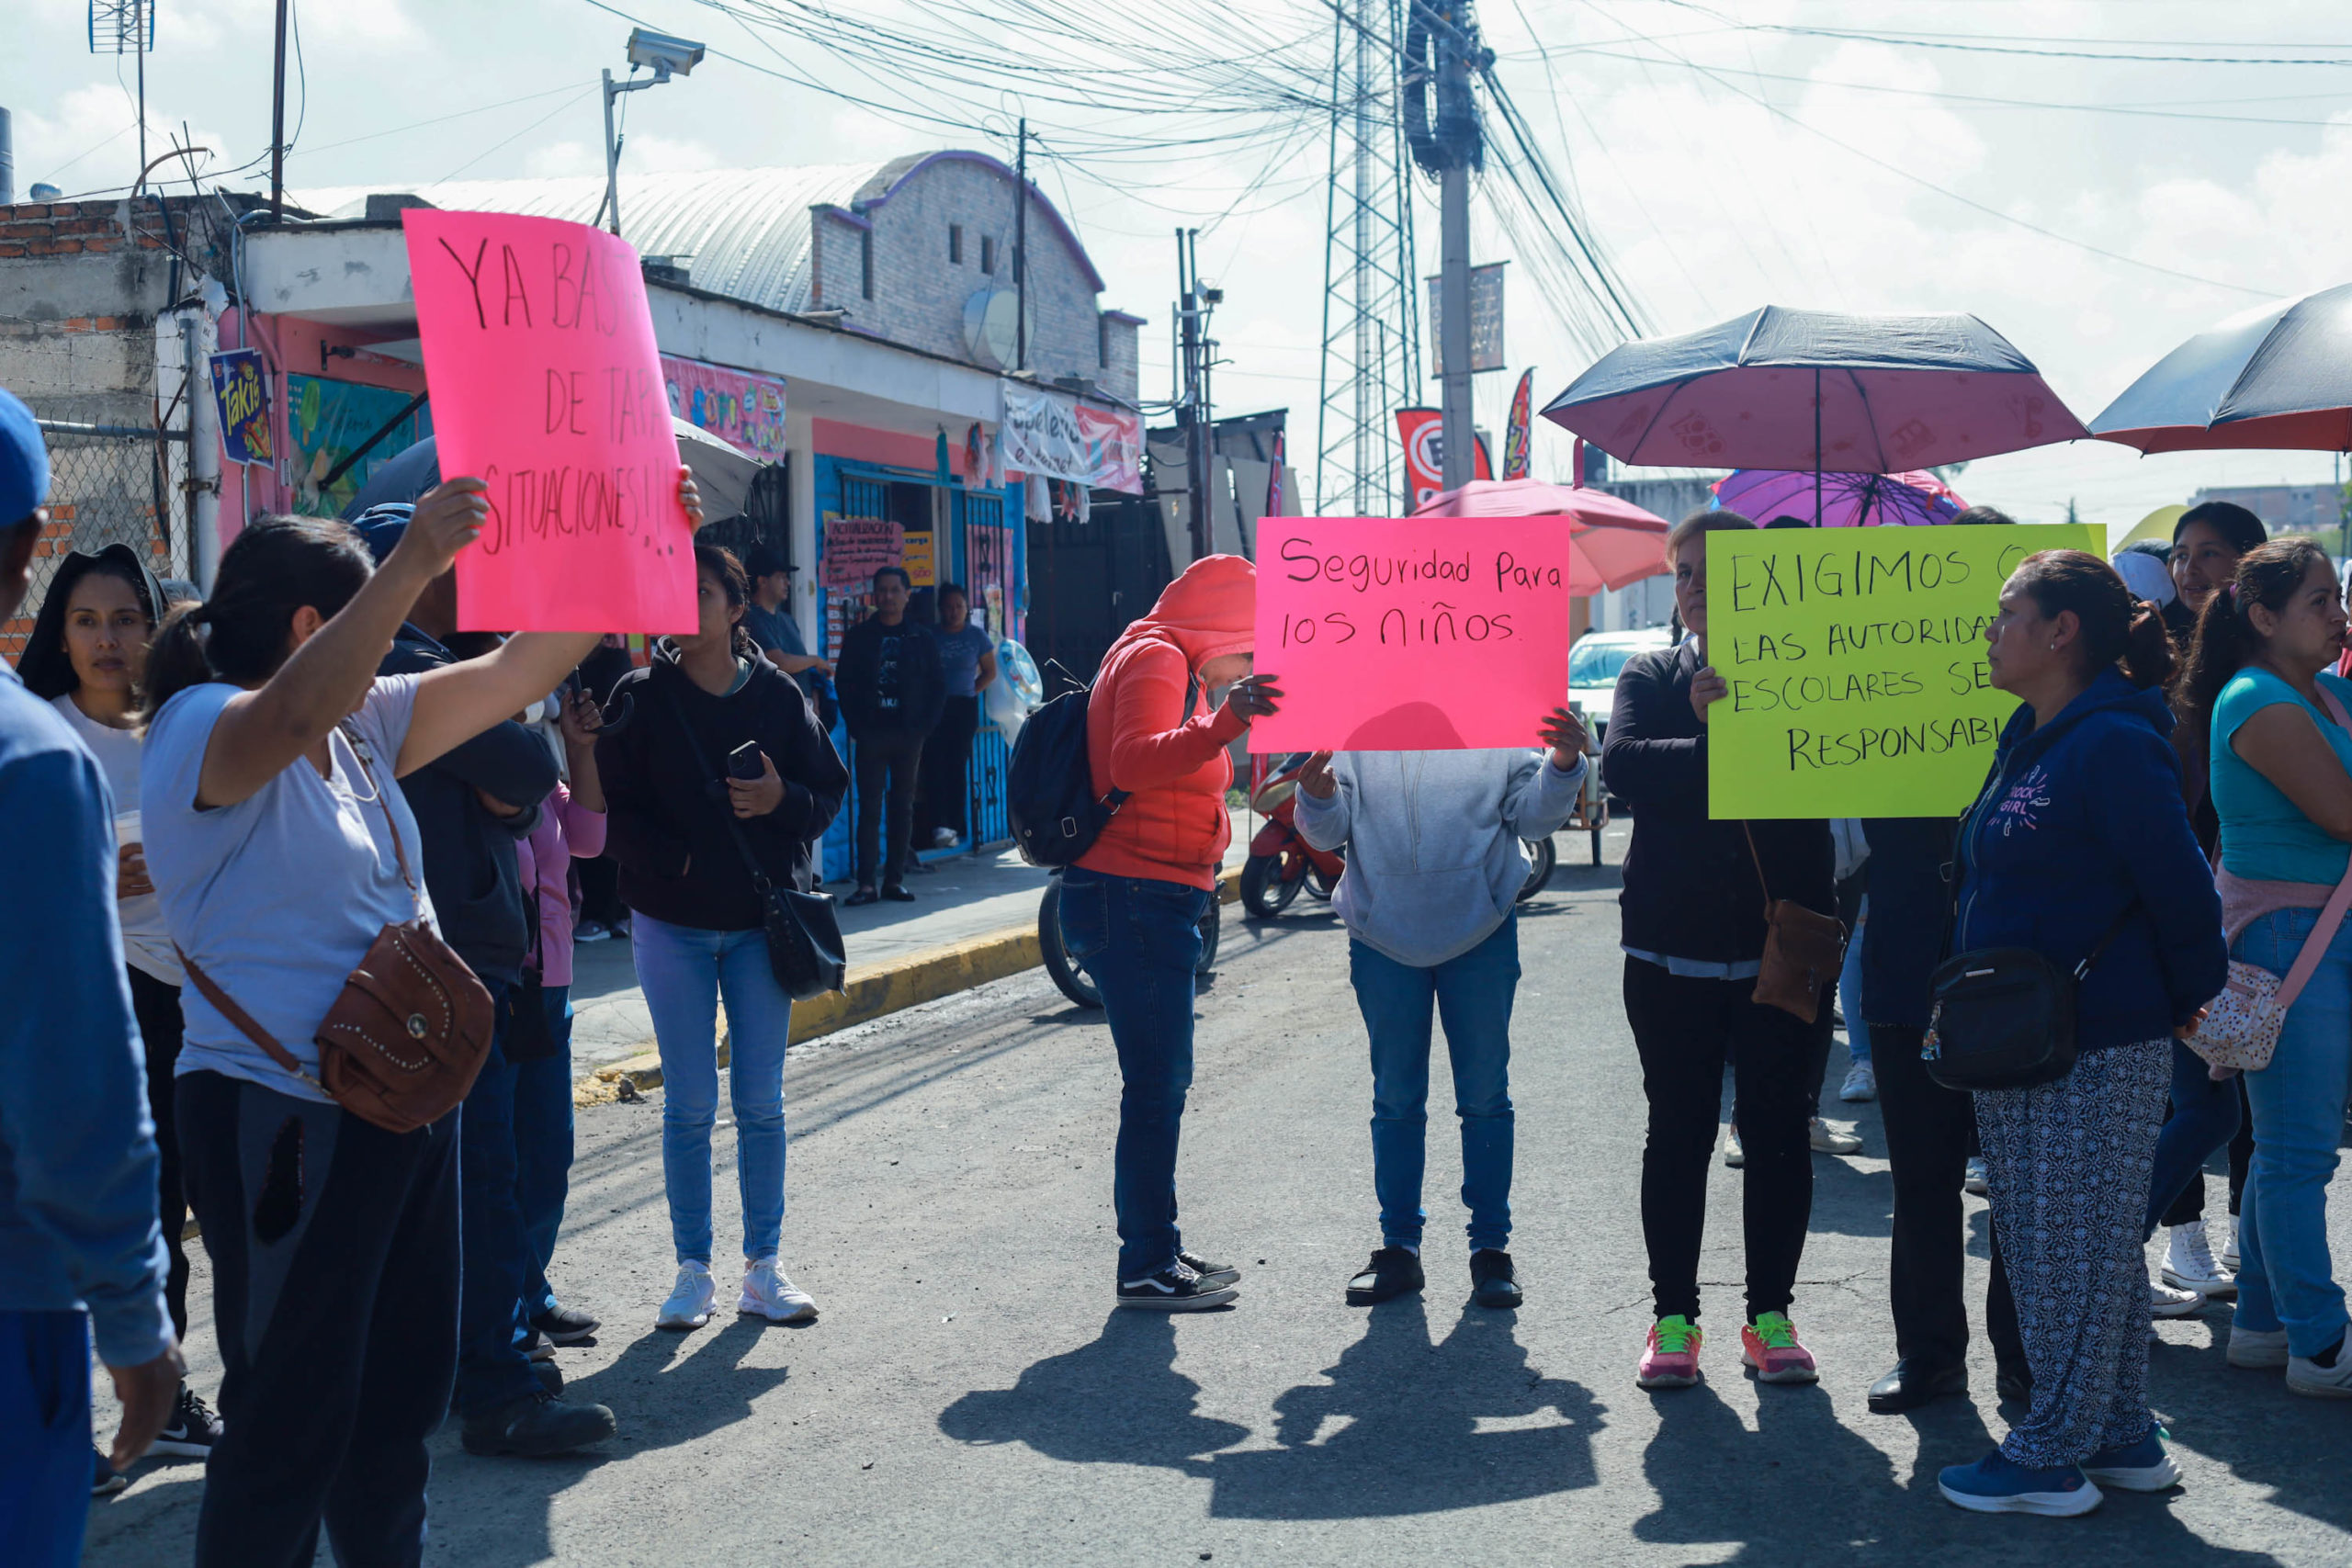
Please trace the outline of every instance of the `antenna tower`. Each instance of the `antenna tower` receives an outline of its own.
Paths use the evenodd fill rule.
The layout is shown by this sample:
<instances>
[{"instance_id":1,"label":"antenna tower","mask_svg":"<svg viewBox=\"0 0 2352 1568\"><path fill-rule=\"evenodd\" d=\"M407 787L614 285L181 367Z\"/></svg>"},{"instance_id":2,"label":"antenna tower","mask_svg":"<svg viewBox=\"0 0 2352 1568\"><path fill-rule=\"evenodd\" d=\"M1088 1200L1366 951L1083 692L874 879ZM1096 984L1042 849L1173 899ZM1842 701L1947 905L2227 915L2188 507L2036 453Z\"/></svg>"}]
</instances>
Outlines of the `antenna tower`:
<instances>
[{"instance_id":1,"label":"antenna tower","mask_svg":"<svg viewBox=\"0 0 2352 1568\"><path fill-rule=\"evenodd\" d=\"M1395 412L1417 401L1420 390L1419 318L1409 169L1399 99L1407 0L1335 0L1332 110L1316 483L1316 512L1326 515L1396 516L1406 489Z\"/></svg>"}]
</instances>

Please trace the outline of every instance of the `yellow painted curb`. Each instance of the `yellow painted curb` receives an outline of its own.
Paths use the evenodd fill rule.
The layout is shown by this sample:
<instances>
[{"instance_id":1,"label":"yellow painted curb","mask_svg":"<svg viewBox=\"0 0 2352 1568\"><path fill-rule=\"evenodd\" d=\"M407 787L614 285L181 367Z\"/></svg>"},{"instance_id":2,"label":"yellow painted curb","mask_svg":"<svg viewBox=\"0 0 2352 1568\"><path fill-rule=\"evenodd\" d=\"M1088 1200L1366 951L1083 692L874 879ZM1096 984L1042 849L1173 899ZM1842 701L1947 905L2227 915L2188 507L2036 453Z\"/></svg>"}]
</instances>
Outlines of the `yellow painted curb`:
<instances>
[{"instance_id":1,"label":"yellow painted curb","mask_svg":"<svg viewBox=\"0 0 2352 1568\"><path fill-rule=\"evenodd\" d=\"M790 1039L799 1043L1035 967L1043 963L1034 921L870 964L852 966L845 990L794 1006ZM637 1098L662 1084L662 1074L657 1051L650 1050L598 1068L576 1085L574 1104L582 1108ZM1219 875L1219 901L1230 903L1238 899L1238 869L1230 867ZM722 1011L717 1058L720 1067L729 1065L729 1052Z\"/></svg>"}]
</instances>

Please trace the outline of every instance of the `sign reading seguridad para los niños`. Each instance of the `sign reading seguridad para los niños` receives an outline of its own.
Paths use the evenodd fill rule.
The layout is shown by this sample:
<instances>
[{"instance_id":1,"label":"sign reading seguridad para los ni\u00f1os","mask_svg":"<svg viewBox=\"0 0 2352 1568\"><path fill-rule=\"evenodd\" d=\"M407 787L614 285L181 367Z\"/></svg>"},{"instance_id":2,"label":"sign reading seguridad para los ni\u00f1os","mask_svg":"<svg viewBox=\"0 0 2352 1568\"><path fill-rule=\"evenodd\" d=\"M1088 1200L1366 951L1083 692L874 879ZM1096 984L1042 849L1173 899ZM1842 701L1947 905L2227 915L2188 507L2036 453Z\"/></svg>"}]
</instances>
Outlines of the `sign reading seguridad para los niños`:
<instances>
[{"instance_id":1,"label":"sign reading seguridad para los ni\u00f1os","mask_svg":"<svg viewBox=\"0 0 2352 1568\"><path fill-rule=\"evenodd\" d=\"M1707 658L1731 689L1709 712L1710 809L1715 818L1956 816L1975 798L2018 699L1991 686L1984 659L1984 627L1997 613L2000 586L2027 554L2065 547L2104 556L2101 531L2080 525L1729 530L1707 535Z\"/></svg>"}]
</instances>

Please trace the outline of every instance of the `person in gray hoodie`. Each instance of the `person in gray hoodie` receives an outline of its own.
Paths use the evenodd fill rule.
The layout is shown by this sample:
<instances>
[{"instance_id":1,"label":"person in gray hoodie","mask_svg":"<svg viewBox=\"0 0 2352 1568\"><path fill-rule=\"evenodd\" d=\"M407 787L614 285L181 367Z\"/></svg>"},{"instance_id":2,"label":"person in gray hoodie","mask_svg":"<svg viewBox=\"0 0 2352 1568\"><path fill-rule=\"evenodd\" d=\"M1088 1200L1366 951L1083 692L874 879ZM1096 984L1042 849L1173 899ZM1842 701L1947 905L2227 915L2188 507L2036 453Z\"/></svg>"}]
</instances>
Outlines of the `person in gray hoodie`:
<instances>
[{"instance_id":1,"label":"person in gray hoodie","mask_svg":"<svg viewBox=\"0 0 2352 1568\"><path fill-rule=\"evenodd\" d=\"M1350 931L1351 975L1370 1039L1374 1083L1374 1189L1381 1207L1382 1247L1346 1287L1348 1304L1369 1305L1423 1288L1421 1196L1433 1008L1444 1022L1461 1125L1473 1294L1486 1307L1516 1308L1522 1297L1508 1249L1514 1125L1508 1085L1509 1024L1519 975L1515 898L1530 870L1522 840L1550 836L1572 813L1586 775L1587 732L1569 711L1556 708L1539 730L1549 759L1533 750L1314 753L1302 769L1295 821L1302 837L1320 850L1347 846L1347 864L1333 902Z\"/></svg>"}]
</instances>

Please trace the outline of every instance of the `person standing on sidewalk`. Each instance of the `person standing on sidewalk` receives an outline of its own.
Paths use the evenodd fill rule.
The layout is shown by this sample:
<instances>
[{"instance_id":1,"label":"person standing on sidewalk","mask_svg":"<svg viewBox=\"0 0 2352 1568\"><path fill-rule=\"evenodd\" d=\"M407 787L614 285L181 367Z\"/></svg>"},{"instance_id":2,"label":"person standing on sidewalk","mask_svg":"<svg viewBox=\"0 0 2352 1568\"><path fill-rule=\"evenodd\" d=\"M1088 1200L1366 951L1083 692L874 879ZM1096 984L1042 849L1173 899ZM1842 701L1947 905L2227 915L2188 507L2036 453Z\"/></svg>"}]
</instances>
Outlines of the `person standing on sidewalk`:
<instances>
[{"instance_id":1,"label":"person standing on sidewalk","mask_svg":"<svg viewBox=\"0 0 2352 1568\"><path fill-rule=\"evenodd\" d=\"M728 1022L745 1269L736 1310L782 1323L814 1318L816 1303L786 1275L779 1259L786 1154L782 1081L792 1002L773 974L763 903L743 842L772 886L813 890L810 843L838 815L848 776L800 688L762 656L740 626L750 586L732 553L707 545L695 549L699 625L695 633L657 642L651 664L625 677L616 692L633 695L636 716L626 728L599 738L595 760L606 799L608 847L622 867L620 890L631 911L632 948L663 1068L662 1163L677 1276L655 1319L659 1328L688 1331L707 1323L717 1297L713 1276L712 1141L719 1094L716 1021L722 1000ZM737 772L743 760L756 764L756 778Z\"/></svg>"},{"instance_id":2,"label":"person standing on sidewalk","mask_svg":"<svg viewBox=\"0 0 2352 1568\"><path fill-rule=\"evenodd\" d=\"M790 606L793 567L773 547L756 544L742 559L752 588L742 624L762 655L786 674L793 676L808 690L808 682L799 679L810 671L830 678L835 670L831 661L808 654Z\"/></svg>"},{"instance_id":3,"label":"person standing on sidewalk","mask_svg":"<svg viewBox=\"0 0 2352 1568\"><path fill-rule=\"evenodd\" d=\"M528 1412L532 1393L560 1390L560 1373L535 1369L515 1331L533 1257L516 1195L520 1164L515 1128L518 1064L507 1055L514 997L531 942L531 924L514 848L537 824L541 804L559 783L555 760L541 737L511 717L489 727L401 780L401 790L418 823L423 874L444 938L490 991L498 1020L491 1050L464 1103L459 1168L464 1245L457 1409L466 1420L468 1450L490 1455L526 1443L537 1452L548 1452L539 1436L503 1436L500 1412ZM457 633L457 590L453 566L424 585L378 671L391 677L454 667L459 659L444 642ZM356 525L379 567L405 536L409 507L386 504L363 514ZM577 1421L580 1446L611 1436L609 1412L603 1422Z\"/></svg>"},{"instance_id":4,"label":"person standing on sidewalk","mask_svg":"<svg viewBox=\"0 0 2352 1568\"><path fill-rule=\"evenodd\" d=\"M1254 635L1255 571L1244 558L1215 554L1194 561L1163 591L1148 614L1129 625L1103 656L1086 709L1091 788L1099 799L1119 790L1126 795L1094 842L1063 874L1058 908L1065 950L1100 988L1124 1087L1114 1166L1114 1201L1120 1241L1115 1295L1119 1306L1181 1311L1223 1305L1236 1298L1238 1269L1184 1250L1177 1224L1176 1164L1182 1121L1193 1072L1194 978L1203 948L1198 926L1208 912L1231 829L1225 800L1233 775L1227 749L1258 716L1276 712L1274 676L1250 674ZM1220 685L1228 689L1214 708L1207 698Z\"/></svg>"},{"instance_id":5,"label":"person standing on sidewalk","mask_svg":"<svg viewBox=\"0 0 2352 1568\"><path fill-rule=\"evenodd\" d=\"M556 696L568 778L542 804L537 825L516 849L518 874L538 929L530 964L538 996L543 1030L516 1032L534 1042L527 1050L510 1050L515 1061L514 1112L517 1203L528 1252L518 1329L527 1351L542 1338L556 1345L576 1344L592 1337L601 1325L591 1314L560 1304L547 1278L568 1197L568 1175L574 1155L572 1038L573 920L569 882L572 863L602 854L606 838L605 803L595 759L595 736L603 718L597 705L574 685Z\"/></svg>"},{"instance_id":6,"label":"person standing on sidewalk","mask_svg":"<svg viewBox=\"0 0 2352 1568\"><path fill-rule=\"evenodd\" d=\"M855 886L848 905L872 904L878 897L913 901L903 882L915 852L911 840L913 806L923 743L939 720L945 694L938 646L930 629L910 620L906 613L911 580L901 568L887 567L876 571L871 591L876 612L842 635L836 684L851 739L856 777Z\"/></svg>"},{"instance_id":7,"label":"person standing on sidewalk","mask_svg":"<svg viewBox=\"0 0 2352 1568\"><path fill-rule=\"evenodd\" d=\"M1743 1360L1766 1382L1815 1382L1818 1373L1789 1315L1810 1217L1814 1180L1808 1136L1824 1043L1815 1025L1753 998L1765 944L1767 899L1788 899L1824 915L1833 908L1833 851L1826 820L1736 822L1710 818L1706 715L1727 684L1707 661L1706 533L1755 526L1739 514L1720 511L1690 515L1667 536L1678 611L1690 635L1676 646L1630 659L1621 672L1601 762L1608 787L1635 808L1622 894L1624 1004L1642 1065L1649 1113L1641 1204L1657 1314L1636 1372L1642 1388L1687 1388L1700 1380L1699 1264L1724 1064L1732 1064L1742 1142L1747 1316L1741 1334Z\"/></svg>"},{"instance_id":8,"label":"person standing on sidewalk","mask_svg":"<svg viewBox=\"0 0 2352 1568\"><path fill-rule=\"evenodd\" d=\"M165 1299L168 1261L158 1224L159 1154L141 1082L141 1044L128 983L118 906L117 808L104 770L53 706L27 691L17 672L0 661L0 821L7 825L9 851L0 880L0 1524L9 1562L29 1568L70 1568L80 1561L93 1487L90 1373L92 1337L124 1408L111 1454L99 1456L98 1479L110 1482L142 1454L173 1415L186 1370ZM24 600L47 514L50 468L40 428L22 401L0 389L0 622L12 619Z\"/></svg>"},{"instance_id":9,"label":"person standing on sidewalk","mask_svg":"<svg viewBox=\"0 0 2352 1568\"><path fill-rule=\"evenodd\" d=\"M939 626L933 636L939 647L945 696L940 719L925 744L922 763L922 785L918 796L918 842L935 848L956 848L965 840L969 794L967 774L985 692L997 677L997 655L993 637L971 621L968 596L962 584L943 584L937 593Z\"/></svg>"},{"instance_id":10,"label":"person standing on sidewalk","mask_svg":"<svg viewBox=\"0 0 2352 1568\"><path fill-rule=\"evenodd\" d=\"M2029 554L2003 586L1985 636L1990 684L2021 702L2003 730L1987 784L1960 826L1952 953L2013 947L2035 952L2055 971L2075 976L2075 1062L2054 1081L1975 1092L1992 1208L2033 1382L2030 1409L1984 1460L1939 1472L1943 1497L1970 1511L2076 1515L2099 1505L2101 1483L2135 1491L2164 1491L2180 1477L2144 1397L2150 1322L2142 1224L2176 1038L2191 1033L2227 976L2221 908L2190 828L2169 734L2175 719L2161 686L2173 669L2171 644L2154 607L2136 603L2107 562L2078 550Z\"/></svg>"},{"instance_id":11,"label":"person standing on sidewalk","mask_svg":"<svg viewBox=\"0 0 2352 1568\"><path fill-rule=\"evenodd\" d=\"M169 1258L166 1298L177 1339L187 1342L188 1262L182 1239L187 1217L173 1104L174 1072L183 1036L179 992L184 976L163 920L137 836L141 742L134 728L146 649L166 604L162 584L127 545L116 544L92 556L74 551L58 566L17 668L27 690L49 701L105 769L116 808L118 908L133 1010L144 1047L147 1097L159 1156L159 1219ZM204 1459L220 1435L220 1420L194 1390L183 1383L171 1417L149 1451L173 1457Z\"/></svg>"},{"instance_id":12,"label":"person standing on sidewalk","mask_svg":"<svg viewBox=\"0 0 2352 1568\"><path fill-rule=\"evenodd\" d=\"M478 534L490 512L483 482L457 477L428 491L379 571L347 525L315 518L267 517L248 525L222 555L211 600L175 607L151 648L141 807L149 866L191 983L176 1091L188 1189L212 1268L225 1430L209 1461L196 1550L197 1568L288 1568L310 1562L322 1524L340 1562L414 1564L424 1552L430 1434L447 1419L458 1356L460 1281L458 1136L462 1110L401 1134L343 1110L318 1085L317 1032L386 924L435 919L429 886L412 874L417 820L394 778L413 773L551 691L594 644L593 635L523 634L481 659L384 678L377 668L418 596ZM533 1382L519 1400L465 1421L466 1446L525 1453L564 1451L615 1430L609 1410L558 1401ZM700 525L698 497L681 470L680 497L690 523Z\"/></svg>"},{"instance_id":13,"label":"person standing on sidewalk","mask_svg":"<svg viewBox=\"0 0 2352 1568\"><path fill-rule=\"evenodd\" d=\"M1523 841L1549 838L1574 812L1586 774L1587 733L1574 714L1558 708L1538 728L1549 758L1533 750L1312 753L1299 775L1298 833L1317 850L1346 850L1346 866L1332 900L1350 933L1350 973L1369 1036L1374 1080L1373 1153L1383 1245L1345 1289L1349 1305L1371 1305L1424 1288L1422 1188L1433 1009L1443 1020L1459 1117L1473 1295L1483 1307L1517 1308L1523 1298L1509 1250L1515 1117L1509 1092L1510 1023L1518 978L1517 898L1530 870Z\"/></svg>"}]
</instances>

